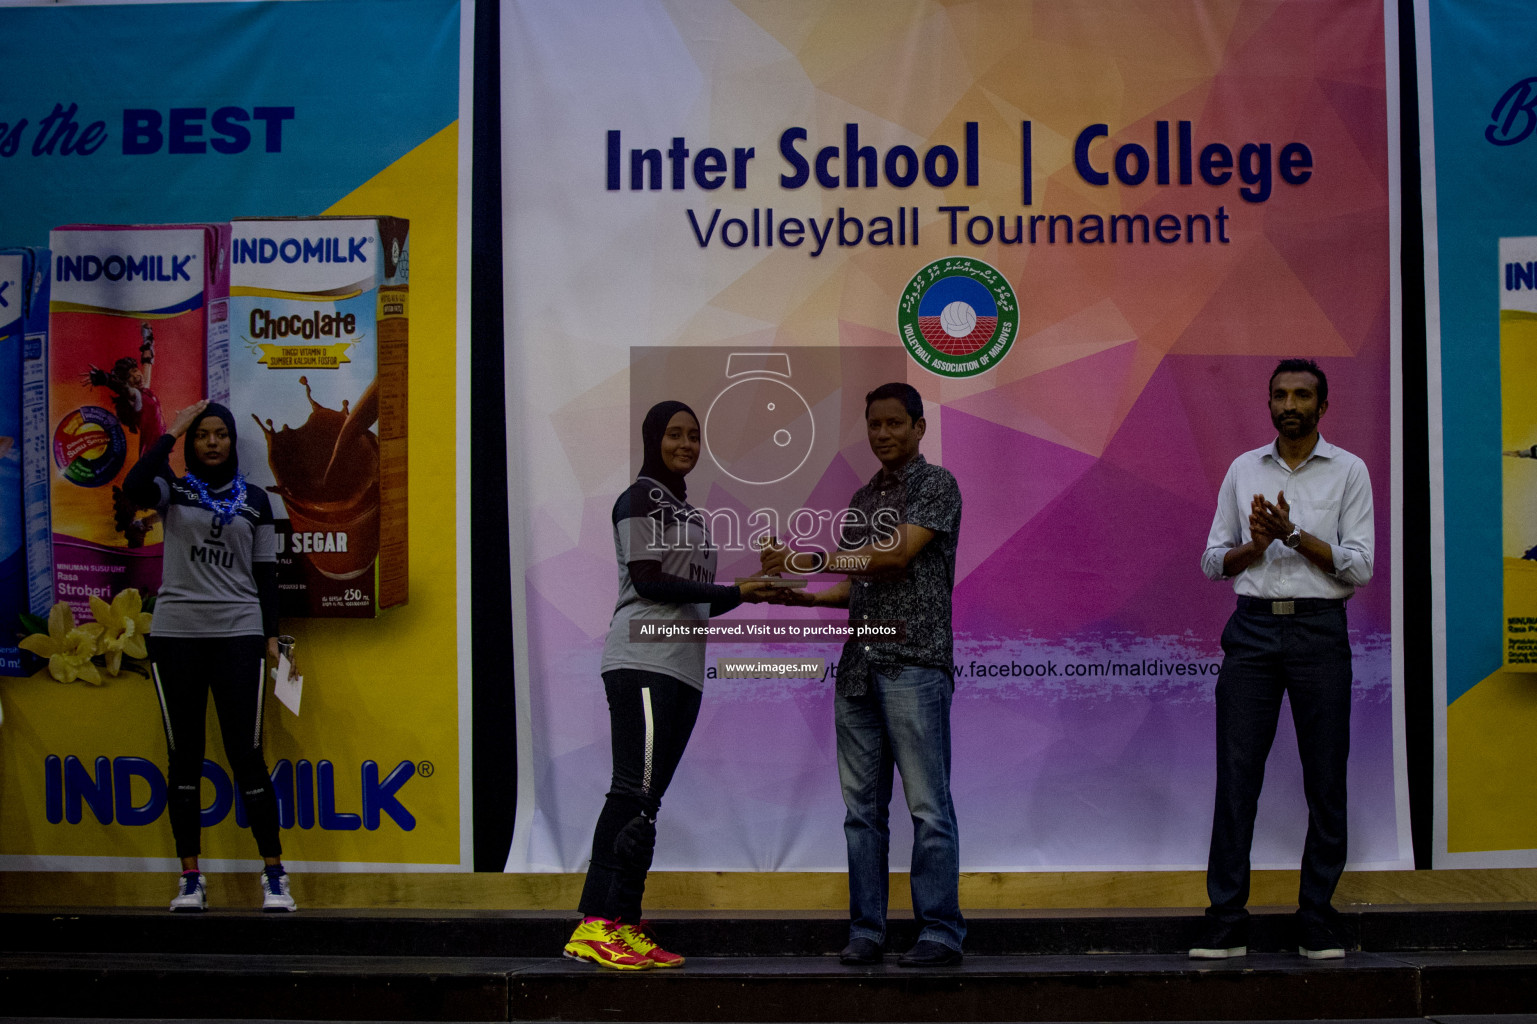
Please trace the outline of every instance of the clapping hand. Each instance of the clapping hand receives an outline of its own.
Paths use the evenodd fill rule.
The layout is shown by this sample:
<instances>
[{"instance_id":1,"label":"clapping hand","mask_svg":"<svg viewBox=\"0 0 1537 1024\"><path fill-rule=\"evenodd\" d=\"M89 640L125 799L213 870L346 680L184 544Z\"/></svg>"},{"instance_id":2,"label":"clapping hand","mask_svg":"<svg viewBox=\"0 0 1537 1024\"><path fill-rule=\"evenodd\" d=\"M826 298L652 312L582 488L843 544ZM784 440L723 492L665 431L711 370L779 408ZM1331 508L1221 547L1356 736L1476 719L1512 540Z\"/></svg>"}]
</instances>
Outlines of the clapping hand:
<instances>
[{"instance_id":1,"label":"clapping hand","mask_svg":"<svg viewBox=\"0 0 1537 1024\"><path fill-rule=\"evenodd\" d=\"M1289 536L1295 529L1289 518L1289 507L1282 490L1273 504L1257 493L1251 501L1250 525L1251 533L1257 542L1267 545L1272 541Z\"/></svg>"}]
</instances>

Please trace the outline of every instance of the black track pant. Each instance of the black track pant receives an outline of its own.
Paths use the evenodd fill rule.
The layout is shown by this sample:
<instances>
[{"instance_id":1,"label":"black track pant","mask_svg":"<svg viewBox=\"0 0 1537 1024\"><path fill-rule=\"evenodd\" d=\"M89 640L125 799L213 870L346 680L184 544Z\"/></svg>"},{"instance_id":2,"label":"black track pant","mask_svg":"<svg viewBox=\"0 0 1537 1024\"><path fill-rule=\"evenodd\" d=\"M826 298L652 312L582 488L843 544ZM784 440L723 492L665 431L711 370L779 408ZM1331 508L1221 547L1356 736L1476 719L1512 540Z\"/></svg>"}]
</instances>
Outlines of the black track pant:
<instances>
[{"instance_id":1,"label":"black track pant","mask_svg":"<svg viewBox=\"0 0 1537 1024\"><path fill-rule=\"evenodd\" d=\"M635 670L614 670L603 674L610 711L612 755L612 784L596 825L591 858L579 906L582 915L638 922L644 889L655 847L655 821L662 797L682 757L699 713L702 692L670 676Z\"/></svg>"},{"instance_id":2,"label":"black track pant","mask_svg":"<svg viewBox=\"0 0 1537 1024\"><path fill-rule=\"evenodd\" d=\"M149 637L149 650L169 751L168 784L168 811L178 858L200 855L201 780L205 749L205 726L208 697L212 693L227 757L261 856L280 857L281 849L276 799L262 749L266 640L259 636L192 638Z\"/></svg>"}]
</instances>

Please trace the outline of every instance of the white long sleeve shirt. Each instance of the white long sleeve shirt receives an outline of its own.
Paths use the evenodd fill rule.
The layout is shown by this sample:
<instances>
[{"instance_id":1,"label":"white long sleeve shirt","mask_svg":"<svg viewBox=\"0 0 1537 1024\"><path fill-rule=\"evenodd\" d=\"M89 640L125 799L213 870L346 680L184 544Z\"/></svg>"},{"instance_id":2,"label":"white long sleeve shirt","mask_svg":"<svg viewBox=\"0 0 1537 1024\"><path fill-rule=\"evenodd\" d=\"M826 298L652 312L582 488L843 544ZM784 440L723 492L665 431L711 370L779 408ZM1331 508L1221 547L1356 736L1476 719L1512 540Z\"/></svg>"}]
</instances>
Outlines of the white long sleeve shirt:
<instances>
[{"instance_id":1,"label":"white long sleeve shirt","mask_svg":"<svg viewBox=\"0 0 1537 1024\"><path fill-rule=\"evenodd\" d=\"M1374 539L1373 501L1368 471L1361 459L1319 437L1312 453L1295 469L1288 468L1275 443L1243 454L1233 461L1219 491L1217 507L1201 563L1203 572L1210 580L1222 580L1225 553L1250 541L1249 512L1252 495L1261 494L1272 503L1284 491L1292 524L1331 545L1334 573L1325 572L1279 540L1272 542L1262 558L1232 578L1236 595L1268 599L1323 598L1345 599L1372 578Z\"/></svg>"}]
</instances>

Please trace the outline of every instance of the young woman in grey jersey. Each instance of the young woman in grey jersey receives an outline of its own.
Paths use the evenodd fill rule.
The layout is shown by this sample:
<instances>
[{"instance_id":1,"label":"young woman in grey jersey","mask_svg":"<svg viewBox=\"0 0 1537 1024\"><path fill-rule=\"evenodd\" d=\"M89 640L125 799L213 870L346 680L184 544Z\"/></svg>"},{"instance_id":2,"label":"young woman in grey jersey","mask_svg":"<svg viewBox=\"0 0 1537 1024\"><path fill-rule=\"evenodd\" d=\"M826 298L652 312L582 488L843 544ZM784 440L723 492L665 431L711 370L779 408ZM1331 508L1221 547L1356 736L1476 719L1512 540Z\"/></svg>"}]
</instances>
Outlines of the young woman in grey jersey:
<instances>
[{"instance_id":1,"label":"young woman in grey jersey","mask_svg":"<svg viewBox=\"0 0 1537 1024\"><path fill-rule=\"evenodd\" d=\"M171 911L206 910L206 886L198 864L206 707L212 692L225 748L265 868L259 876L264 911L294 911L296 907L282 863L277 803L261 746L267 658L275 658L278 635L275 536L270 502L261 488L248 488L237 467L235 418L223 405L201 401L181 411L171 425L128 472L123 490L139 506L157 508L164 525L163 570L148 645L169 750L168 815L182 871ZM182 437L187 474L177 478L167 465L177 438Z\"/></svg>"},{"instance_id":2,"label":"young woman in grey jersey","mask_svg":"<svg viewBox=\"0 0 1537 1024\"><path fill-rule=\"evenodd\" d=\"M769 589L762 584L714 585L717 555L701 515L685 502L684 477L695 467L700 451L700 421L686 404L668 401L653 406L642 424L643 462L639 477L616 501L612 516L619 575L619 596L604 651L601 669L611 718L612 782L595 828L591 859L579 905L584 918L564 948L563 956L623 970L682 966L684 958L659 947L641 919L641 901L654 850L658 809L697 720L704 678L705 641L651 643L631 641L631 622L701 623L746 601L763 601Z\"/></svg>"}]
</instances>

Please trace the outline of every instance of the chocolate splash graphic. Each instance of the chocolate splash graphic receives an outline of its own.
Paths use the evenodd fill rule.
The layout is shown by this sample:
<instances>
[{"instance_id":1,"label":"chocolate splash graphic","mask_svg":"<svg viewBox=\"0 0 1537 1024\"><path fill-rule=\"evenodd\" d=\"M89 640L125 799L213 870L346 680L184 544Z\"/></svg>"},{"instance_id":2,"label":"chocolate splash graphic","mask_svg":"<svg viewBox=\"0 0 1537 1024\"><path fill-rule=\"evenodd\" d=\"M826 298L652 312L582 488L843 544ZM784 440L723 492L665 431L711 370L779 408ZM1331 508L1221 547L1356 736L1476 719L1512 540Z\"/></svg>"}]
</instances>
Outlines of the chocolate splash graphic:
<instances>
[{"instance_id":1,"label":"chocolate splash graphic","mask_svg":"<svg viewBox=\"0 0 1537 1024\"><path fill-rule=\"evenodd\" d=\"M370 385L354 414L345 399L340 410L327 409L314 400L307 376L300 376L312 411L302 426L275 429L272 421L252 416L267 439L269 465L275 482L266 489L283 498L294 531L346 534L344 551L308 552L302 556L328 577L347 580L371 568L378 549L379 485L379 449L377 437L367 429L377 416L376 390Z\"/></svg>"},{"instance_id":2,"label":"chocolate splash graphic","mask_svg":"<svg viewBox=\"0 0 1537 1024\"><path fill-rule=\"evenodd\" d=\"M334 474L339 474L339 467L345 467L348 459L353 458L358 444L367 444L361 440L378 418L378 384L377 379L370 383L356 406L346 417L336 440L322 480L322 488L328 485ZM343 413L348 410L344 400Z\"/></svg>"}]
</instances>

